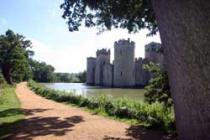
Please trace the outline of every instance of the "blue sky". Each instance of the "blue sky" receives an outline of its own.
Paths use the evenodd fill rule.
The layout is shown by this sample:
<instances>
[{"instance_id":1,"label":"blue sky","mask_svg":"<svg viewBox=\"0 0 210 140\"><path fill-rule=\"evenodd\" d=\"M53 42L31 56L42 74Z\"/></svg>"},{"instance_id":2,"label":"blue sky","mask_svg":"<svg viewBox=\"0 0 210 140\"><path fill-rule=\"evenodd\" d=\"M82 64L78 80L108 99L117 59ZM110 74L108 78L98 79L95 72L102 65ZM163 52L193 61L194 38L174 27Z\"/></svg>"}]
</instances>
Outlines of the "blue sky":
<instances>
[{"instance_id":1,"label":"blue sky","mask_svg":"<svg viewBox=\"0 0 210 140\"><path fill-rule=\"evenodd\" d=\"M146 37L147 30L143 30L138 33L134 34L128 34L127 30L117 29L119 30L114 29L111 31L107 31L100 35L97 35L97 28L86 28L82 27L79 32L69 32L65 20L61 17L62 11L58 6L65 0L0 0L0 34L4 34L7 29L11 29L17 33L23 34L26 38L31 40L33 44L33 49L35 53L34 59L41 61L44 61L54 66L57 72L78 72L82 71L86 69L86 57L91 56L95 56L96 49L107 48L111 48L111 59L113 59L113 47L114 41L121 39L125 39L129 38L136 42L136 49L135 53L136 57L144 57L144 45L152 41L160 42L159 35L151 37Z\"/></svg>"}]
</instances>

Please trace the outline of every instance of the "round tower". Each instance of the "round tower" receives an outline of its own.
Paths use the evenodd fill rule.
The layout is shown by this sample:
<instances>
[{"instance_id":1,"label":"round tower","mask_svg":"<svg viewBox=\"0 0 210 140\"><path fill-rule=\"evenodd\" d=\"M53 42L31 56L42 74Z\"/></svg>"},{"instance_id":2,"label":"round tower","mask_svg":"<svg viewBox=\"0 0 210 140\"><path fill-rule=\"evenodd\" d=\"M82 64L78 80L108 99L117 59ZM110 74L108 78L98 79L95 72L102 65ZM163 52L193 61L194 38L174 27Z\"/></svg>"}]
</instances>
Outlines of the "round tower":
<instances>
[{"instance_id":1,"label":"round tower","mask_svg":"<svg viewBox=\"0 0 210 140\"><path fill-rule=\"evenodd\" d=\"M96 58L92 57L88 57L87 60L87 72L86 79L86 83L90 85L94 85L95 83L95 72L96 62Z\"/></svg>"},{"instance_id":2,"label":"round tower","mask_svg":"<svg viewBox=\"0 0 210 140\"><path fill-rule=\"evenodd\" d=\"M113 82L114 87L130 87L135 86L135 77L134 70L135 68L134 57L135 43L129 39L127 40L120 40L114 43L114 81L113 79L114 83Z\"/></svg>"},{"instance_id":3,"label":"round tower","mask_svg":"<svg viewBox=\"0 0 210 140\"><path fill-rule=\"evenodd\" d=\"M101 85L102 87L103 83L103 66L106 64L110 64L110 50L104 49L100 49L102 50L97 50L96 54L97 58L96 56L96 62L95 77L95 85Z\"/></svg>"},{"instance_id":4,"label":"round tower","mask_svg":"<svg viewBox=\"0 0 210 140\"><path fill-rule=\"evenodd\" d=\"M157 64L160 64L160 66L163 62L163 53L161 51L161 45L160 43L152 42L146 45L145 46L145 57L147 60Z\"/></svg>"}]
</instances>

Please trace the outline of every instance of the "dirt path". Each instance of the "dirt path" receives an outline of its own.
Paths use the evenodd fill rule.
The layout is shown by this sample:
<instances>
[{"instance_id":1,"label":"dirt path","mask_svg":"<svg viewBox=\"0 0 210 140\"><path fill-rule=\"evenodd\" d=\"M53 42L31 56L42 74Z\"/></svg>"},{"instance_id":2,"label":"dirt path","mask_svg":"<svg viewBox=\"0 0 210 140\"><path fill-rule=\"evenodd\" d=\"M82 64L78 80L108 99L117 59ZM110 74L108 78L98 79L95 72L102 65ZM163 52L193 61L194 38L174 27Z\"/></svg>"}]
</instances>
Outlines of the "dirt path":
<instances>
[{"instance_id":1,"label":"dirt path","mask_svg":"<svg viewBox=\"0 0 210 140\"><path fill-rule=\"evenodd\" d=\"M30 91L25 82L17 85L16 93L21 102L23 111L26 115L26 118L21 125L21 128L14 133L10 139L21 140L60 140L58 139L65 140L125 140L136 139L147 140L151 140L166 139L161 132L145 131L144 129L135 127L136 126L130 126L124 123L102 117L101 116L93 115L78 108L69 106L46 99L39 96Z\"/></svg>"}]
</instances>

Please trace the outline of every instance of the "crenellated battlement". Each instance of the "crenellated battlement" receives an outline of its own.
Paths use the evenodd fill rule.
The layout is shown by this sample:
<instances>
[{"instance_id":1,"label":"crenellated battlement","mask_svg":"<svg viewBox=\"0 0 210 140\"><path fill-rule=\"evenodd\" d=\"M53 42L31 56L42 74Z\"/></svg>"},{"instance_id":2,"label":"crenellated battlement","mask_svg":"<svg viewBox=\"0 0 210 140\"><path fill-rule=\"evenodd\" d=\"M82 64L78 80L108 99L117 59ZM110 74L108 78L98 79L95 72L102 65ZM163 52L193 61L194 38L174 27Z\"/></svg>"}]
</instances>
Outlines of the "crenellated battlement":
<instances>
[{"instance_id":1,"label":"crenellated battlement","mask_svg":"<svg viewBox=\"0 0 210 140\"><path fill-rule=\"evenodd\" d=\"M135 77L134 73L135 63L134 61L135 57L135 43L129 39L125 40L124 39L122 40L116 41L114 44L114 61L113 82L113 86L116 87L130 87L135 86Z\"/></svg>"},{"instance_id":2,"label":"crenellated battlement","mask_svg":"<svg viewBox=\"0 0 210 140\"><path fill-rule=\"evenodd\" d=\"M146 64L150 62L146 59L141 57L137 58L135 58L135 63L138 64Z\"/></svg>"},{"instance_id":3,"label":"crenellated battlement","mask_svg":"<svg viewBox=\"0 0 210 140\"><path fill-rule=\"evenodd\" d=\"M135 58L135 63L141 63L143 60L143 58L141 57L137 58Z\"/></svg>"},{"instance_id":4,"label":"crenellated battlement","mask_svg":"<svg viewBox=\"0 0 210 140\"><path fill-rule=\"evenodd\" d=\"M108 49L102 48L104 49L97 50L96 55L96 56L103 55L110 55L110 49Z\"/></svg>"},{"instance_id":5,"label":"crenellated battlement","mask_svg":"<svg viewBox=\"0 0 210 140\"><path fill-rule=\"evenodd\" d=\"M144 65L149 63L150 62L161 64L163 63L163 54L159 53L159 48L161 48L161 44L159 43L152 42L146 45L145 48L145 58L140 57L136 58L135 57L135 43L129 39L123 39L116 41L114 44L114 57L113 64L110 63L110 59L111 55L110 49L103 48L96 51L96 57L88 57L87 60L87 84L97 85L98 86L121 87L131 87L136 86L143 87L148 84L149 81L151 77L150 72L144 69Z\"/></svg>"},{"instance_id":6,"label":"crenellated battlement","mask_svg":"<svg viewBox=\"0 0 210 140\"><path fill-rule=\"evenodd\" d=\"M160 43L152 42L146 45L145 46L145 51L148 52L158 52L161 47L161 44Z\"/></svg>"},{"instance_id":7,"label":"crenellated battlement","mask_svg":"<svg viewBox=\"0 0 210 140\"><path fill-rule=\"evenodd\" d=\"M150 61L154 63L157 63L161 65L163 64L163 58L164 60L163 55L163 53L162 48L160 43L150 42L152 43L150 43L146 45L145 46L145 60L146 58L149 62Z\"/></svg>"},{"instance_id":8,"label":"crenellated battlement","mask_svg":"<svg viewBox=\"0 0 210 140\"><path fill-rule=\"evenodd\" d=\"M114 47L129 46L127 47L132 46L134 47L135 46L135 42L132 41L128 38L127 40L123 39L120 40L115 42L114 45Z\"/></svg>"},{"instance_id":9,"label":"crenellated battlement","mask_svg":"<svg viewBox=\"0 0 210 140\"><path fill-rule=\"evenodd\" d=\"M96 60L96 58L94 57L87 57L87 60Z\"/></svg>"}]
</instances>

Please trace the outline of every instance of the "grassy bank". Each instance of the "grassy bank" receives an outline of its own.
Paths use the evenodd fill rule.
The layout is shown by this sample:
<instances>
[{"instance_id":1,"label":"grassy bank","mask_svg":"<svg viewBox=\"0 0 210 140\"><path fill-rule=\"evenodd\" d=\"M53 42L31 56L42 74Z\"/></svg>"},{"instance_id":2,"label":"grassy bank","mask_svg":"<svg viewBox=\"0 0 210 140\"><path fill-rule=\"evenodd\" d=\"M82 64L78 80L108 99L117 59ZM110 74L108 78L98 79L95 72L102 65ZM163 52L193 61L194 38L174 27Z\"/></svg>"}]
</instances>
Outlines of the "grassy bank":
<instances>
[{"instance_id":1,"label":"grassy bank","mask_svg":"<svg viewBox=\"0 0 210 140\"><path fill-rule=\"evenodd\" d=\"M160 103L148 104L141 101L136 101L129 99L123 98L119 99L115 99L105 96L96 97L88 98L82 96L76 95L73 93L67 93L63 91L60 91L47 88L40 84L38 84L32 81L31 80L28 84L28 85L34 92L46 98L54 100L58 102L64 102L73 104L80 107L85 107L91 110L92 110L96 111L100 113L104 113L109 116L113 116L117 118L131 120L135 120L145 126L160 129L162 129L166 131L173 131L174 129L174 116L173 112L171 108L166 108L161 104Z\"/></svg>"},{"instance_id":2,"label":"grassy bank","mask_svg":"<svg viewBox=\"0 0 210 140\"><path fill-rule=\"evenodd\" d=\"M0 139L2 139L6 137L8 135L12 133L12 131L16 129L17 128L20 121L23 120L24 116L20 108L20 103L15 93L15 88L13 87L7 86L3 88L1 88L0 93Z\"/></svg>"}]
</instances>

